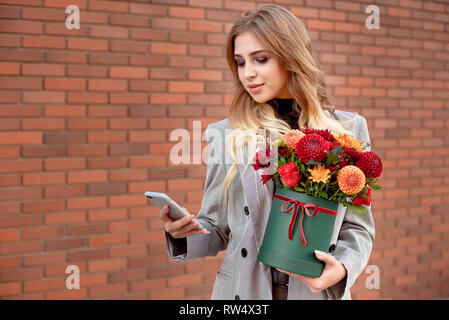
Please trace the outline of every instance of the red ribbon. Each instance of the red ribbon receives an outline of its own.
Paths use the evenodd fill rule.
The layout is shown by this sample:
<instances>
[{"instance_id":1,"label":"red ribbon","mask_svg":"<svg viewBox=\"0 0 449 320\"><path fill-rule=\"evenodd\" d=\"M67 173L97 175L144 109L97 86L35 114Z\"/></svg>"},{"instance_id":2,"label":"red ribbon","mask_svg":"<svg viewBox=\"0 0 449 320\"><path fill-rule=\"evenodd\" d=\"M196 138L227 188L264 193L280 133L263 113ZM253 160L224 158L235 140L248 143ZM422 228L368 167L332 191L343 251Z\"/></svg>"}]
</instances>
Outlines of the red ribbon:
<instances>
[{"instance_id":1,"label":"red ribbon","mask_svg":"<svg viewBox=\"0 0 449 320\"><path fill-rule=\"evenodd\" d=\"M285 213L290 212L294 207L294 210L290 222L288 232L288 236L291 241L293 241L293 229L296 219L299 205L302 209L302 212L300 226L301 232L302 242L303 248L307 243L304 233L303 228L303 223L304 215L306 214L310 217L314 217L318 212L322 212L328 214L337 215L336 211L324 208L319 207L312 203L304 203L288 197L286 197L275 193L274 197L285 201L281 207L281 211ZM294 206L291 206L287 209L284 208L288 204L294 204ZM311 215L308 209L314 209Z\"/></svg>"}]
</instances>

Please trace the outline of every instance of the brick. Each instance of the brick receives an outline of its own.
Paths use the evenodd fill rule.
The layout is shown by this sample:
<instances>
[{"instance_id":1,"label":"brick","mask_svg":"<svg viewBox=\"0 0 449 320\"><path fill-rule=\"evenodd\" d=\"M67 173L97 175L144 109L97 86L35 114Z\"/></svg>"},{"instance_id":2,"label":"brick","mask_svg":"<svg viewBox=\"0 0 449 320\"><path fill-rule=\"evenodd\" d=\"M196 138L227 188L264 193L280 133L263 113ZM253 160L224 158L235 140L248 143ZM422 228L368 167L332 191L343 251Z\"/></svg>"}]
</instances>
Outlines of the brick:
<instances>
[{"instance_id":1,"label":"brick","mask_svg":"<svg viewBox=\"0 0 449 320\"><path fill-rule=\"evenodd\" d=\"M163 300L167 300L178 299L184 297L184 290L181 288L175 288L173 289L157 290L150 292L150 299Z\"/></svg>"},{"instance_id":2,"label":"brick","mask_svg":"<svg viewBox=\"0 0 449 320\"><path fill-rule=\"evenodd\" d=\"M0 242L9 242L18 241L20 238L20 234L18 229L13 229L9 230L0 230Z\"/></svg>"},{"instance_id":3,"label":"brick","mask_svg":"<svg viewBox=\"0 0 449 320\"><path fill-rule=\"evenodd\" d=\"M186 55L187 53L187 46L183 44L160 43L155 42L154 42L150 44L150 53L161 54Z\"/></svg>"},{"instance_id":4,"label":"brick","mask_svg":"<svg viewBox=\"0 0 449 320\"><path fill-rule=\"evenodd\" d=\"M88 195L106 195L121 194L125 194L127 191L127 187L125 183L117 183L107 182L105 183L92 183L88 185Z\"/></svg>"},{"instance_id":5,"label":"brick","mask_svg":"<svg viewBox=\"0 0 449 320\"><path fill-rule=\"evenodd\" d=\"M148 76L148 72L147 68L137 67L110 67L110 76L113 78L147 78Z\"/></svg>"},{"instance_id":6,"label":"brick","mask_svg":"<svg viewBox=\"0 0 449 320\"><path fill-rule=\"evenodd\" d=\"M133 221L120 221L110 222L109 225L109 233L126 232L132 232L141 231L145 229L146 227L146 221L142 220L137 220Z\"/></svg>"},{"instance_id":7,"label":"brick","mask_svg":"<svg viewBox=\"0 0 449 320\"><path fill-rule=\"evenodd\" d=\"M38 131L40 130L44 131L51 130L64 130L65 126L65 123L63 119L23 119L22 122L22 130L34 130ZM31 133L35 135L37 134L33 133Z\"/></svg>"},{"instance_id":8,"label":"brick","mask_svg":"<svg viewBox=\"0 0 449 320\"><path fill-rule=\"evenodd\" d=\"M92 209L88 211L88 221L101 221L118 220L122 220L126 219L127 215L127 213L126 209L122 209L118 208L119 209Z\"/></svg>"},{"instance_id":9,"label":"brick","mask_svg":"<svg viewBox=\"0 0 449 320\"><path fill-rule=\"evenodd\" d=\"M106 93L102 93L80 92L69 92L67 95L67 102L70 104L103 104L107 103L108 99Z\"/></svg>"},{"instance_id":10,"label":"brick","mask_svg":"<svg viewBox=\"0 0 449 320\"><path fill-rule=\"evenodd\" d=\"M42 241L36 240L34 241L27 241L15 242L7 243L9 242L1 243L0 244L0 254L5 255L17 254L30 253L34 253L42 251L43 247L42 246Z\"/></svg>"},{"instance_id":11,"label":"brick","mask_svg":"<svg viewBox=\"0 0 449 320\"><path fill-rule=\"evenodd\" d=\"M114 131L110 132L106 131L99 131L97 132L88 132L88 142L90 143L111 142L123 142L127 140L127 134L126 132L118 131Z\"/></svg>"},{"instance_id":12,"label":"brick","mask_svg":"<svg viewBox=\"0 0 449 320\"><path fill-rule=\"evenodd\" d=\"M20 71L20 64L16 63L2 62L0 64L0 75L19 75Z\"/></svg>"},{"instance_id":13,"label":"brick","mask_svg":"<svg viewBox=\"0 0 449 320\"><path fill-rule=\"evenodd\" d=\"M19 295L21 292L21 282L12 282L8 283L0 283L0 297L4 297L8 296Z\"/></svg>"},{"instance_id":14,"label":"brick","mask_svg":"<svg viewBox=\"0 0 449 320\"><path fill-rule=\"evenodd\" d=\"M86 89L86 80L82 79L77 79L57 78L53 78L49 79L45 79L44 84L45 89L52 90L78 91L81 91Z\"/></svg>"},{"instance_id":15,"label":"brick","mask_svg":"<svg viewBox=\"0 0 449 320\"><path fill-rule=\"evenodd\" d=\"M43 27L42 23L38 22L19 21L11 20L5 20L5 19L0 21L0 32L3 33L8 33L31 34L39 34L43 33Z\"/></svg>"},{"instance_id":16,"label":"brick","mask_svg":"<svg viewBox=\"0 0 449 320\"><path fill-rule=\"evenodd\" d=\"M82 222L86 221L86 212L84 211L66 211L68 212L60 213L51 213L45 214L45 220L44 220L46 225L61 224L66 224Z\"/></svg>"},{"instance_id":17,"label":"brick","mask_svg":"<svg viewBox=\"0 0 449 320\"><path fill-rule=\"evenodd\" d=\"M116 258L118 259L109 259L105 260L89 261L88 264L88 271L91 272L114 271L112 270L122 270L126 269L127 263L126 259Z\"/></svg>"},{"instance_id":18,"label":"brick","mask_svg":"<svg viewBox=\"0 0 449 320\"><path fill-rule=\"evenodd\" d=\"M77 131L98 130L106 130L107 128L107 120L105 119L101 119L81 118L73 118L67 120L67 129Z\"/></svg>"},{"instance_id":19,"label":"brick","mask_svg":"<svg viewBox=\"0 0 449 320\"><path fill-rule=\"evenodd\" d=\"M65 289L60 291L51 291L46 293L46 299L49 300L79 300L86 299L87 297L87 289L82 287L81 286L79 290L69 290Z\"/></svg>"},{"instance_id":20,"label":"brick","mask_svg":"<svg viewBox=\"0 0 449 320\"><path fill-rule=\"evenodd\" d=\"M66 46L66 40L62 38L52 37L30 36L24 36L22 40L22 43L23 47L28 48L34 48L55 49L64 49Z\"/></svg>"},{"instance_id":21,"label":"brick","mask_svg":"<svg viewBox=\"0 0 449 320\"><path fill-rule=\"evenodd\" d=\"M205 9L201 8L192 8L176 6L172 6L168 7L169 11L169 13L168 11L169 16L182 18L199 19L203 19L205 16Z\"/></svg>"},{"instance_id":22,"label":"brick","mask_svg":"<svg viewBox=\"0 0 449 320\"><path fill-rule=\"evenodd\" d=\"M41 144L42 142L42 135L41 133L31 132L30 133L24 132L0 132L0 144L3 145L22 145L37 144Z\"/></svg>"},{"instance_id":23,"label":"brick","mask_svg":"<svg viewBox=\"0 0 449 320\"><path fill-rule=\"evenodd\" d=\"M89 81L88 79L88 89L91 91L126 91L127 89L127 84L126 80L116 80L104 79L98 80L94 79L90 79Z\"/></svg>"},{"instance_id":24,"label":"brick","mask_svg":"<svg viewBox=\"0 0 449 320\"><path fill-rule=\"evenodd\" d=\"M88 159L88 168L91 169L99 169L122 168L126 168L127 166L127 161L125 157L98 157L94 158Z\"/></svg>"},{"instance_id":25,"label":"brick","mask_svg":"<svg viewBox=\"0 0 449 320\"><path fill-rule=\"evenodd\" d=\"M60 158L62 159L45 159L44 161L44 165L45 171L50 171L54 170L58 171L63 170L71 170L84 169L86 168L86 164L85 159L79 158L81 159L66 159Z\"/></svg>"},{"instance_id":26,"label":"brick","mask_svg":"<svg viewBox=\"0 0 449 320\"><path fill-rule=\"evenodd\" d=\"M64 184L65 182L65 174L63 173L24 173L23 176L23 184L24 186L29 185L38 185L59 184Z\"/></svg>"},{"instance_id":27,"label":"brick","mask_svg":"<svg viewBox=\"0 0 449 320\"><path fill-rule=\"evenodd\" d=\"M111 104L147 104L148 100L148 97L146 93L112 93L111 92L110 97Z\"/></svg>"},{"instance_id":28,"label":"brick","mask_svg":"<svg viewBox=\"0 0 449 320\"><path fill-rule=\"evenodd\" d=\"M128 38L128 28L105 26L91 26L89 29L89 36L96 38L96 37L101 38Z\"/></svg>"},{"instance_id":29,"label":"brick","mask_svg":"<svg viewBox=\"0 0 449 320\"><path fill-rule=\"evenodd\" d=\"M131 206L146 205L147 201L145 197L141 195L120 195L118 196L110 196L109 199L109 206L112 207L122 207Z\"/></svg>"},{"instance_id":30,"label":"brick","mask_svg":"<svg viewBox=\"0 0 449 320\"><path fill-rule=\"evenodd\" d=\"M89 246L92 247L105 246L109 246L117 244L126 244L127 242L127 237L126 233L119 233L121 234L109 235L93 235L89 237Z\"/></svg>"},{"instance_id":31,"label":"brick","mask_svg":"<svg viewBox=\"0 0 449 320\"><path fill-rule=\"evenodd\" d=\"M16 160L12 161L8 160L2 160L4 161L0 161L0 173L3 172L19 172L40 171L42 168L42 160Z\"/></svg>"},{"instance_id":32,"label":"brick","mask_svg":"<svg viewBox=\"0 0 449 320\"><path fill-rule=\"evenodd\" d=\"M106 197L96 196L98 197L89 196L91 197L85 198L76 198L68 199L67 202L67 208L70 210L83 209L102 208L106 207Z\"/></svg>"},{"instance_id":33,"label":"brick","mask_svg":"<svg viewBox=\"0 0 449 320\"><path fill-rule=\"evenodd\" d=\"M67 48L71 50L95 51L107 51L108 49L108 42L107 40L95 39L80 39L70 38L68 39L67 40Z\"/></svg>"}]
</instances>

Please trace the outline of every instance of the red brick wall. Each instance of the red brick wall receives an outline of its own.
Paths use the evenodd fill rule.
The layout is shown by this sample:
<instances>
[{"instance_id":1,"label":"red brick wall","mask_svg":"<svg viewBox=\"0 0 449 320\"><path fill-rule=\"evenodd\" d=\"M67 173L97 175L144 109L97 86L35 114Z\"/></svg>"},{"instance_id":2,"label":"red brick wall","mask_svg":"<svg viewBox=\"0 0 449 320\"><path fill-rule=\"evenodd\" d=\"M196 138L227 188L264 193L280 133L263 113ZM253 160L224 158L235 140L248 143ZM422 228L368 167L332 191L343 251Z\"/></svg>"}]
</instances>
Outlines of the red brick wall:
<instances>
[{"instance_id":1,"label":"red brick wall","mask_svg":"<svg viewBox=\"0 0 449 320\"><path fill-rule=\"evenodd\" d=\"M231 79L224 57L226 30L246 11L268 1L185 0L119 1L68 0L0 0L0 299L151 299L208 298L222 254L217 258L198 259L183 263L169 260L166 256L162 228L155 207L149 205L143 195L146 190L165 191L195 214L200 209L205 173L205 164L174 165L169 162L169 133L176 128L192 129L194 120L200 120L203 130L209 123L225 118ZM394 299L433 298L449 295L449 234L448 193L449 61L449 1L376 0L368 1L276 0L306 22L323 69L327 74L332 101L340 109L358 112L366 117L374 150L382 156L385 168L381 183L384 189L375 193L372 207L377 229L375 246L369 263L380 269L380 290L368 290L364 284L369 274L363 272L352 290L354 298ZM65 6L77 4L81 11L81 29L68 31L65 26ZM371 3L380 7L380 30L365 29L365 7ZM67 290L65 268L72 264L80 267L81 286L80 290Z\"/></svg>"}]
</instances>

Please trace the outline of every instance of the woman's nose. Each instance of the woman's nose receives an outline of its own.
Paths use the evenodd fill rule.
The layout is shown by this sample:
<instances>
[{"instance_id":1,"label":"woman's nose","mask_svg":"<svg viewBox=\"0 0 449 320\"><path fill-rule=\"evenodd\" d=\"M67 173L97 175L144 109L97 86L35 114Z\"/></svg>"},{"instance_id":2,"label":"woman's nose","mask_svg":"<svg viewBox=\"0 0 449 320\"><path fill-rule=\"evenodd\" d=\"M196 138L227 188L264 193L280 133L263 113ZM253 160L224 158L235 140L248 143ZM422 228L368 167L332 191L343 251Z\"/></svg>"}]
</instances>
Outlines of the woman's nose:
<instances>
[{"instance_id":1,"label":"woman's nose","mask_svg":"<svg viewBox=\"0 0 449 320\"><path fill-rule=\"evenodd\" d=\"M250 66L249 67L247 63L245 67L244 74L245 78L250 79L255 77L256 75L256 73L254 69Z\"/></svg>"}]
</instances>

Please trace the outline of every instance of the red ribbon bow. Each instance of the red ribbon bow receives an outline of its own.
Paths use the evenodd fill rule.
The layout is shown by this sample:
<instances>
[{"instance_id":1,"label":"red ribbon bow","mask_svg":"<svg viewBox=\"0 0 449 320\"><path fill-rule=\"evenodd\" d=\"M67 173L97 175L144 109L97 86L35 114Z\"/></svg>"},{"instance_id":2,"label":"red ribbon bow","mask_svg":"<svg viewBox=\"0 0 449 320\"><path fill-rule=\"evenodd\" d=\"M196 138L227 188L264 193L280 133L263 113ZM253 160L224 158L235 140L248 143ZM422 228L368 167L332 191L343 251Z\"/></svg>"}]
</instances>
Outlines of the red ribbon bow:
<instances>
[{"instance_id":1,"label":"red ribbon bow","mask_svg":"<svg viewBox=\"0 0 449 320\"><path fill-rule=\"evenodd\" d=\"M304 203L288 197L286 197L275 193L274 197L285 201L281 207L281 211L285 213L290 212L294 207L294 210L290 222L288 232L288 236L291 241L293 241L293 229L296 219L298 213L298 209L299 205L302 209L302 212L300 225L302 242L303 248L307 243L304 233L303 228L303 220L306 213L310 217L314 217L318 212L322 212L328 214L337 215L336 211L324 208L319 207L312 203ZM287 209L284 208L288 204L294 204ZM311 215L308 209L314 209Z\"/></svg>"}]
</instances>

